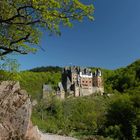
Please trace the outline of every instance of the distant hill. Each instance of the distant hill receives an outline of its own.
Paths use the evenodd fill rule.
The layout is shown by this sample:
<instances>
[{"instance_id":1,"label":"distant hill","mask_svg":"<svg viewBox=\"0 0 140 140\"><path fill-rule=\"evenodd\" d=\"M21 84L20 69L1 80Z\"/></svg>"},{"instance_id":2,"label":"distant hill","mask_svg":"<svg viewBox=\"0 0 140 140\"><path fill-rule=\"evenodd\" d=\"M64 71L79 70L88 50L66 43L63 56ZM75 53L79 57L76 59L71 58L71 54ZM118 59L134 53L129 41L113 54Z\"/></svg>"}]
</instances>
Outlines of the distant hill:
<instances>
[{"instance_id":1,"label":"distant hill","mask_svg":"<svg viewBox=\"0 0 140 140\"><path fill-rule=\"evenodd\" d=\"M29 70L29 71L34 72L52 72L56 73L57 72L61 72L62 71L62 67L56 66L45 66L47 67L43 66L41 67L37 67Z\"/></svg>"}]
</instances>

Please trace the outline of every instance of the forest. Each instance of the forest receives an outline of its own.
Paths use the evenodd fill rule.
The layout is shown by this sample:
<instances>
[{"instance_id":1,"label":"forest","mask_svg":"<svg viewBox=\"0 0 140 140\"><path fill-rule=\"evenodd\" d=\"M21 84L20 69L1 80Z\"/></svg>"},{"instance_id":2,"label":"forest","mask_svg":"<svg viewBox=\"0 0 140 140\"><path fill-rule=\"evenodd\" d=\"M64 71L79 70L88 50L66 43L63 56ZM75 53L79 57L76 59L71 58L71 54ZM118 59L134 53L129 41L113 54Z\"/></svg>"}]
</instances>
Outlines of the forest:
<instances>
[{"instance_id":1,"label":"forest","mask_svg":"<svg viewBox=\"0 0 140 140\"><path fill-rule=\"evenodd\" d=\"M66 135L76 137L80 139L87 140L91 140L96 138L100 140L139 140L140 138L140 90L140 59L131 64L126 67L113 70L101 69L103 74L105 90L104 96L94 95L83 97L74 98L72 97L62 101L55 98L53 94L45 100L41 98L42 96L42 86L44 83L51 84L55 88L57 87L57 83L61 80L61 67L45 67L37 68L30 70L18 72L14 72L0 71L0 80L11 80L20 81L22 88L27 90L28 94L31 94L32 101L36 100L38 104L33 107L32 120L35 125L37 125L44 132L54 133L62 135ZM92 71L96 70L92 67Z\"/></svg>"}]
</instances>

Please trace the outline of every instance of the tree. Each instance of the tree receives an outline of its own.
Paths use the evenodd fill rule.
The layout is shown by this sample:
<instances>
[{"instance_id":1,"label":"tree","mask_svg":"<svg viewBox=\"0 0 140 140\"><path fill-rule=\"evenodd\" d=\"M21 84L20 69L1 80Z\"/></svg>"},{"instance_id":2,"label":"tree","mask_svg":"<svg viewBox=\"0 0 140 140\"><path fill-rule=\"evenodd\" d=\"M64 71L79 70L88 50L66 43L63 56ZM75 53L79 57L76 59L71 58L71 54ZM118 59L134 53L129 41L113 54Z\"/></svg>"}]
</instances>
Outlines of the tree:
<instances>
[{"instance_id":1,"label":"tree","mask_svg":"<svg viewBox=\"0 0 140 140\"><path fill-rule=\"evenodd\" d=\"M1 1L0 2L0 35L0 56L4 56L10 53L17 52L15 53L26 54L30 52L35 52L37 49L37 47L41 33L41 28L45 29L51 33L60 34L60 26L72 26L73 19L74 20L82 21L84 17L87 17L92 20L93 19L93 15L94 9L93 5L88 5L84 4L78 0L3 0Z\"/></svg>"},{"instance_id":2,"label":"tree","mask_svg":"<svg viewBox=\"0 0 140 140\"><path fill-rule=\"evenodd\" d=\"M140 132L140 97L139 95L135 95L131 96L126 94L125 95L117 96L113 96L115 97L111 102L108 107L107 110L106 116L107 122L105 126L106 136L109 136L115 139L117 139L136 140L140 135L139 136Z\"/></svg>"}]
</instances>

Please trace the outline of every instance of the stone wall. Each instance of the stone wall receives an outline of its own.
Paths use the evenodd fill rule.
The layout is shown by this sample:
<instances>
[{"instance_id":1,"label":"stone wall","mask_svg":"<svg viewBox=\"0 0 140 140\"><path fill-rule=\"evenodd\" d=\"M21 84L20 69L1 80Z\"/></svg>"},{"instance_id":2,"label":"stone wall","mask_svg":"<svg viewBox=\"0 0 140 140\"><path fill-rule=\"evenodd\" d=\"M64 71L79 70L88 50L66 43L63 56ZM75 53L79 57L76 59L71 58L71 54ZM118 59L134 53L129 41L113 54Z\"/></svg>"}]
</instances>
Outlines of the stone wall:
<instances>
[{"instance_id":1,"label":"stone wall","mask_svg":"<svg viewBox=\"0 0 140 140\"><path fill-rule=\"evenodd\" d=\"M80 96L88 96L92 94L93 92L92 87L88 87L87 89L85 88L80 88Z\"/></svg>"},{"instance_id":2,"label":"stone wall","mask_svg":"<svg viewBox=\"0 0 140 140\"><path fill-rule=\"evenodd\" d=\"M103 95L104 91L104 87L93 87L93 94L99 93L97 94Z\"/></svg>"}]
</instances>

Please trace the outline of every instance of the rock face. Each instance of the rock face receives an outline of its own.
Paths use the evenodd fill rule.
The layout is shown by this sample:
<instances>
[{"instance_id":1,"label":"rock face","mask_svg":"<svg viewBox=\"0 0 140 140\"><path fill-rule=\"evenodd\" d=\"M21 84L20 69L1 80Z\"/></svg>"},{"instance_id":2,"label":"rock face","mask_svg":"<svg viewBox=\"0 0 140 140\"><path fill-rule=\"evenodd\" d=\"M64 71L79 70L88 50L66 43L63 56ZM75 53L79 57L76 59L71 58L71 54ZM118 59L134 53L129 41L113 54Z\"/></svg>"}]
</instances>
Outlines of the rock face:
<instances>
[{"instance_id":1,"label":"rock face","mask_svg":"<svg viewBox=\"0 0 140 140\"><path fill-rule=\"evenodd\" d=\"M31 118L31 113L32 107L30 99L26 92L26 91L20 89L20 87L19 82L8 81L4 81L0 83L0 140L40 140L40 135L38 129L32 125L30 118Z\"/></svg>"}]
</instances>

